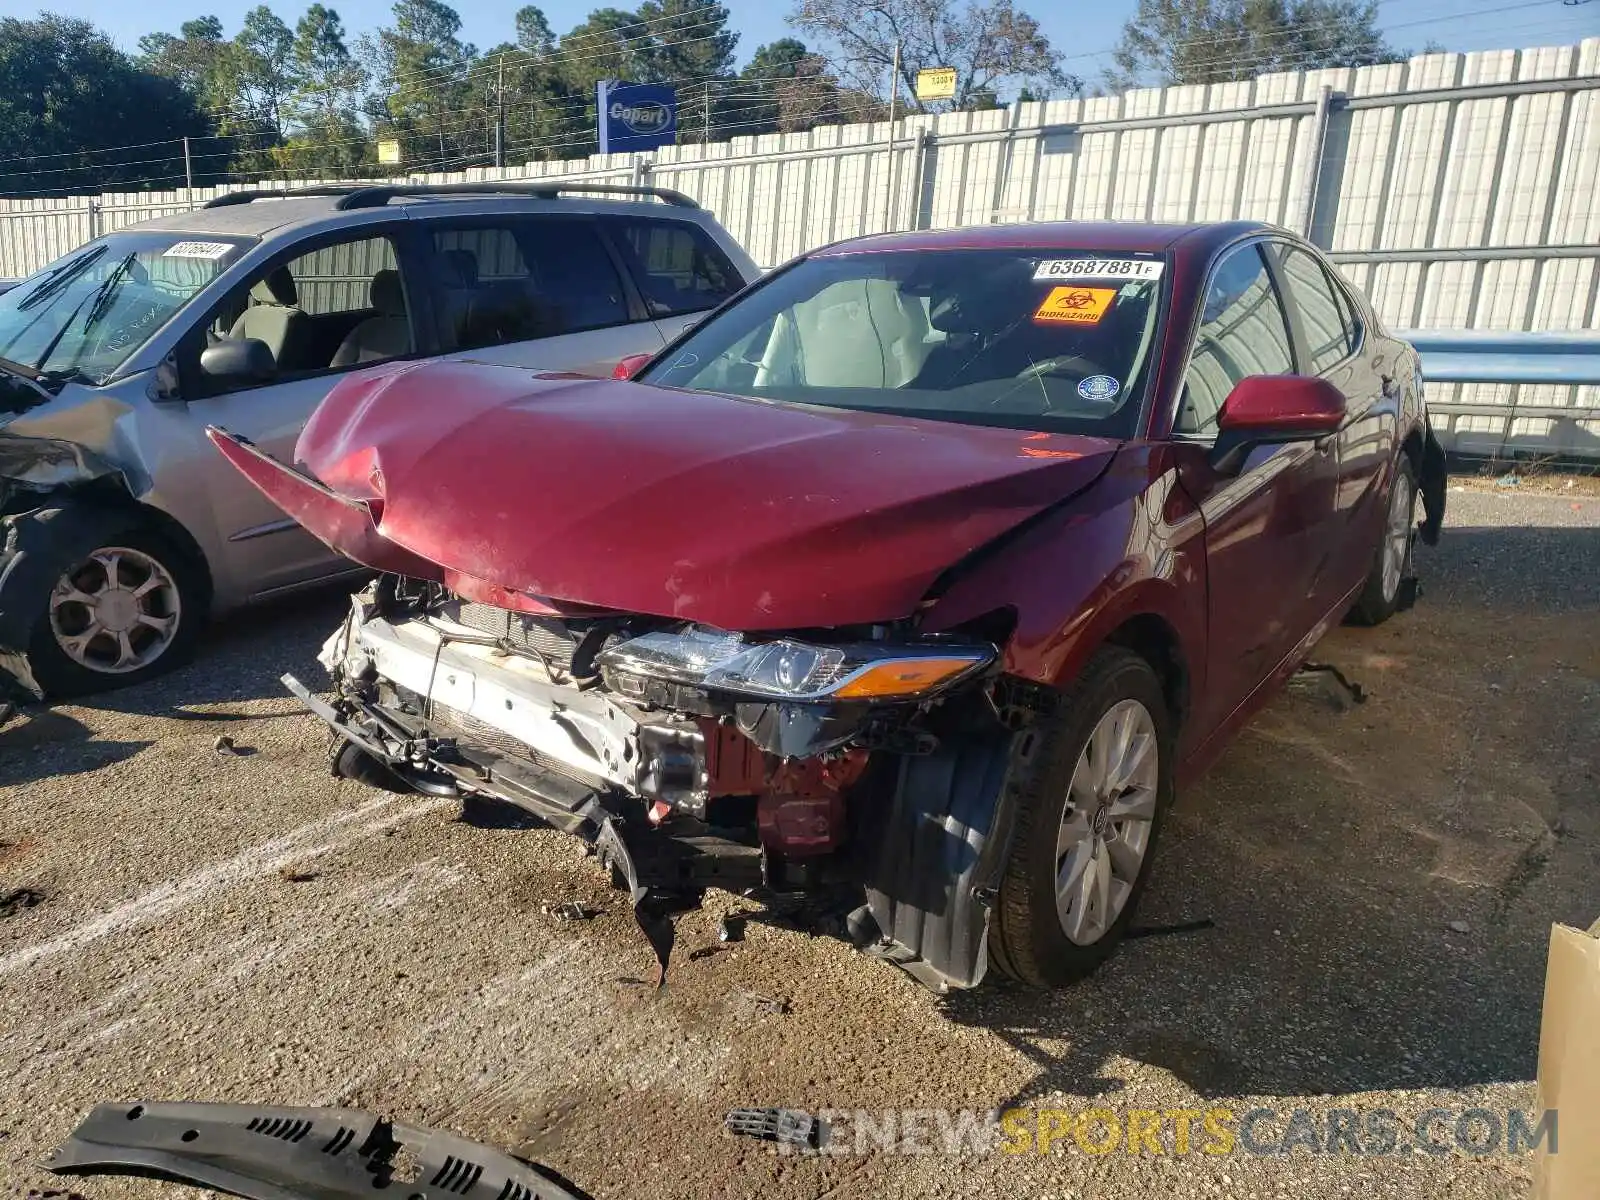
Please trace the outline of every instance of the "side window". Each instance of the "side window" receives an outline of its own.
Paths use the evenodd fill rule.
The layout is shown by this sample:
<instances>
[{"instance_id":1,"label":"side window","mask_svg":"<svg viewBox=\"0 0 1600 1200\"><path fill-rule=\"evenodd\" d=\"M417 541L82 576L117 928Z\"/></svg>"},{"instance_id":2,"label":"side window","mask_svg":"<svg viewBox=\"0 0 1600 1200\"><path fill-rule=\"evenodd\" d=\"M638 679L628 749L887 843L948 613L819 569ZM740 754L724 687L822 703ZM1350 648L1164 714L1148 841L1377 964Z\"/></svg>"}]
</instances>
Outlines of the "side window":
<instances>
[{"instance_id":1,"label":"side window","mask_svg":"<svg viewBox=\"0 0 1600 1200\"><path fill-rule=\"evenodd\" d=\"M655 219L616 220L610 227L618 233L624 256L653 318L703 311L715 307L742 289L745 283L721 249L705 230L689 222Z\"/></svg>"},{"instance_id":2,"label":"side window","mask_svg":"<svg viewBox=\"0 0 1600 1200\"><path fill-rule=\"evenodd\" d=\"M1354 331L1350 326L1345 304L1317 261L1302 249L1278 243L1273 246L1290 294L1299 313L1310 356L1309 373L1321 374L1349 355L1354 349Z\"/></svg>"},{"instance_id":3,"label":"side window","mask_svg":"<svg viewBox=\"0 0 1600 1200\"><path fill-rule=\"evenodd\" d=\"M456 349L472 349L543 338L625 323L629 318L621 281L592 222L527 218L439 228L432 233L440 286L440 308L446 334Z\"/></svg>"},{"instance_id":4,"label":"side window","mask_svg":"<svg viewBox=\"0 0 1600 1200\"><path fill-rule=\"evenodd\" d=\"M248 289L215 315L208 332L208 342L250 338L264 343L271 352L279 379L369 364L412 353L415 347L406 294L393 243L387 237L370 237L324 246L267 270L248 285Z\"/></svg>"},{"instance_id":5,"label":"side window","mask_svg":"<svg viewBox=\"0 0 1600 1200\"><path fill-rule=\"evenodd\" d=\"M1218 413L1233 386L1248 375L1293 373L1294 366L1285 316L1258 246L1247 246L1233 252L1218 265L1204 298L1202 318L1185 378L1175 430L1180 433L1204 435L1214 432Z\"/></svg>"}]
</instances>

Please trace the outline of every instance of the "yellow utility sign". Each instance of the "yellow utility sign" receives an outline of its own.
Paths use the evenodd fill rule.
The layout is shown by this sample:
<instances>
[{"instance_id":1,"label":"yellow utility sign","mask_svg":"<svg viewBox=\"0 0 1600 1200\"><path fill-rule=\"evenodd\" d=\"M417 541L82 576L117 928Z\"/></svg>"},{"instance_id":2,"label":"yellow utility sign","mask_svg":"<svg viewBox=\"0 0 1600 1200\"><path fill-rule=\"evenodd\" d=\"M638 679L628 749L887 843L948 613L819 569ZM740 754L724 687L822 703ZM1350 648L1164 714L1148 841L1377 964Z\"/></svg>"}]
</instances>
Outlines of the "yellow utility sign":
<instances>
[{"instance_id":1,"label":"yellow utility sign","mask_svg":"<svg viewBox=\"0 0 1600 1200\"><path fill-rule=\"evenodd\" d=\"M919 101L923 102L952 99L956 92L957 73L954 68L944 67L938 67L919 70L916 83L916 94Z\"/></svg>"},{"instance_id":2,"label":"yellow utility sign","mask_svg":"<svg viewBox=\"0 0 1600 1200\"><path fill-rule=\"evenodd\" d=\"M381 140L376 144L379 164L393 165L401 163L401 146L399 140Z\"/></svg>"}]
</instances>

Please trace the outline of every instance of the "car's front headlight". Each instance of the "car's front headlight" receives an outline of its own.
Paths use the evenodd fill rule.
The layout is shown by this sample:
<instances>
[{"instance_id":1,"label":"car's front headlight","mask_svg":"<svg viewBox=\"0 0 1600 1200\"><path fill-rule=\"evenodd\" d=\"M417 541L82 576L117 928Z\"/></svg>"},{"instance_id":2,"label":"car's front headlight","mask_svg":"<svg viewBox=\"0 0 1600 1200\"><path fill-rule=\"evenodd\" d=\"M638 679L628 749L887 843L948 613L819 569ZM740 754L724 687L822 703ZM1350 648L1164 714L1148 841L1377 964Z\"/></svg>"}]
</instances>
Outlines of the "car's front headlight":
<instances>
[{"instance_id":1,"label":"car's front headlight","mask_svg":"<svg viewBox=\"0 0 1600 1200\"><path fill-rule=\"evenodd\" d=\"M786 638L752 642L739 634L693 626L679 633L655 632L613 646L598 657L598 665L609 674L657 679L766 699L802 701L900 701L934 693L982 669L995 658L992 647L969 645L866 643L819 645Z\"/></svg>"}]
</instances>

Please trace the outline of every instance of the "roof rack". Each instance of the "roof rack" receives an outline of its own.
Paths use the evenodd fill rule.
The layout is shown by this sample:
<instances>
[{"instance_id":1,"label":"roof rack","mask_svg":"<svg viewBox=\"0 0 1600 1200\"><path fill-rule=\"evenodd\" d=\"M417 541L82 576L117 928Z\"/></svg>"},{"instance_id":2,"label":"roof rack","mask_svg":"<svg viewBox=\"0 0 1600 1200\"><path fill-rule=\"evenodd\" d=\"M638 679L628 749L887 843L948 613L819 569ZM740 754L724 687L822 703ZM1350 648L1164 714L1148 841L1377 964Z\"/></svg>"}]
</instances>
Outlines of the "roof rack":
<instances>
[{"instance_id":1,"label":"roof rack","mask_svg":"<svg viewBox=\"0 0 1600 1200\"><path fill-rule=\"evenodd\" d=\"M291 189L250 189L222 194L206 201L202 207L208 209L247 204L259 199L290 199L298 197L343 196L367 186L356 184L340 185L317 185Z\"/></svg>"},{"instance_id":2,"label":"roof rack","mask_svg":"<svg viewBox=\"0 0 1600 1200\"><path fill-rule=\"evenodd\" d=\"M486 195L501 193L523 195L541 199L554 199L563 194L596 194L653 197L676 207L699 208L698 204L683 193L668 188L592 183L567 183L524 181L486 181L444 184L386 184L361 187L343 196L334 206L340 210L380 207L397 197L457 196Z\"/></svg>"},{"instance_id":3,"label":"roof rack","mask_svg":"<svg viewBox=\"0 0 1600 1200\"><path fill-rule=\"evenodd\" d=\"M537 182L531 181L492 181L440 184L385 184L323 185L284 190L247 190L223 194L208 201L203 206L208 209L249 203L261 199L290 199L298 197L337 196L334 208L340 211L380 207L399 197L518 195L541 199L554 199L566 194L589 194L623 196L652 197L675 207L698 209L699 205L684 193L666 188L596 183Z\"/></svg>"}]
</instances>

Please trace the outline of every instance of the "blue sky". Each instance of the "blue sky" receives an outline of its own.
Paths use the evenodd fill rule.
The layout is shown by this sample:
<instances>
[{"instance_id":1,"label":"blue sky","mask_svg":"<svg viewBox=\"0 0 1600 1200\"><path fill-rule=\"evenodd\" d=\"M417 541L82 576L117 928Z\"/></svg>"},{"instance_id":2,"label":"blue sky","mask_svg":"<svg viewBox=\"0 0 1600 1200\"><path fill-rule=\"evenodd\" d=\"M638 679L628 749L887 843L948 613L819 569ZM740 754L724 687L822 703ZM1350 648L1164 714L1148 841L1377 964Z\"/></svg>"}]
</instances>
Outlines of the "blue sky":
<instances>
[{"instance_id":1,"label":"blue sky","mask_svg":"<svg viewBox=\"0 0 1600 1200\"><path fill-rule=\"evenodd\" d=\"M1559 0L1380 0L1380 22L1396 45L1419 47L1432 38L1453 51L1558 44L1600 34L1600 0L1566 6ZM45 6L0 0L0 16L31 16L41 7L94 20L126 49L132 50L141 34L155 30L172 30L190 17L211 12L221 15L230 34L253 0L234 0L225 6L212 0L144 0L140 3L108 5L104 0L58 0ZM1097 78L1125 20L1136 10L1138 0L1020 0L1019 6L1037 16L1054 43L1067 57L1066 67L1078 74ZM785 19L792 0L724 0L741 35L739 50L741 62L761 43L789 34ZM457 0L467 40L484 47L512 37L512 15L524 0ZM352 35L386 22L392 0L324 0L338 11ZM547 0L541 5L558 35L582 21L589 11L607 5L607 0ZM307 5L298 1L267 0L273 9L291 25ZM611 6L629 8L629 0L608 0Z\"/></svg>"}]
</instances>

